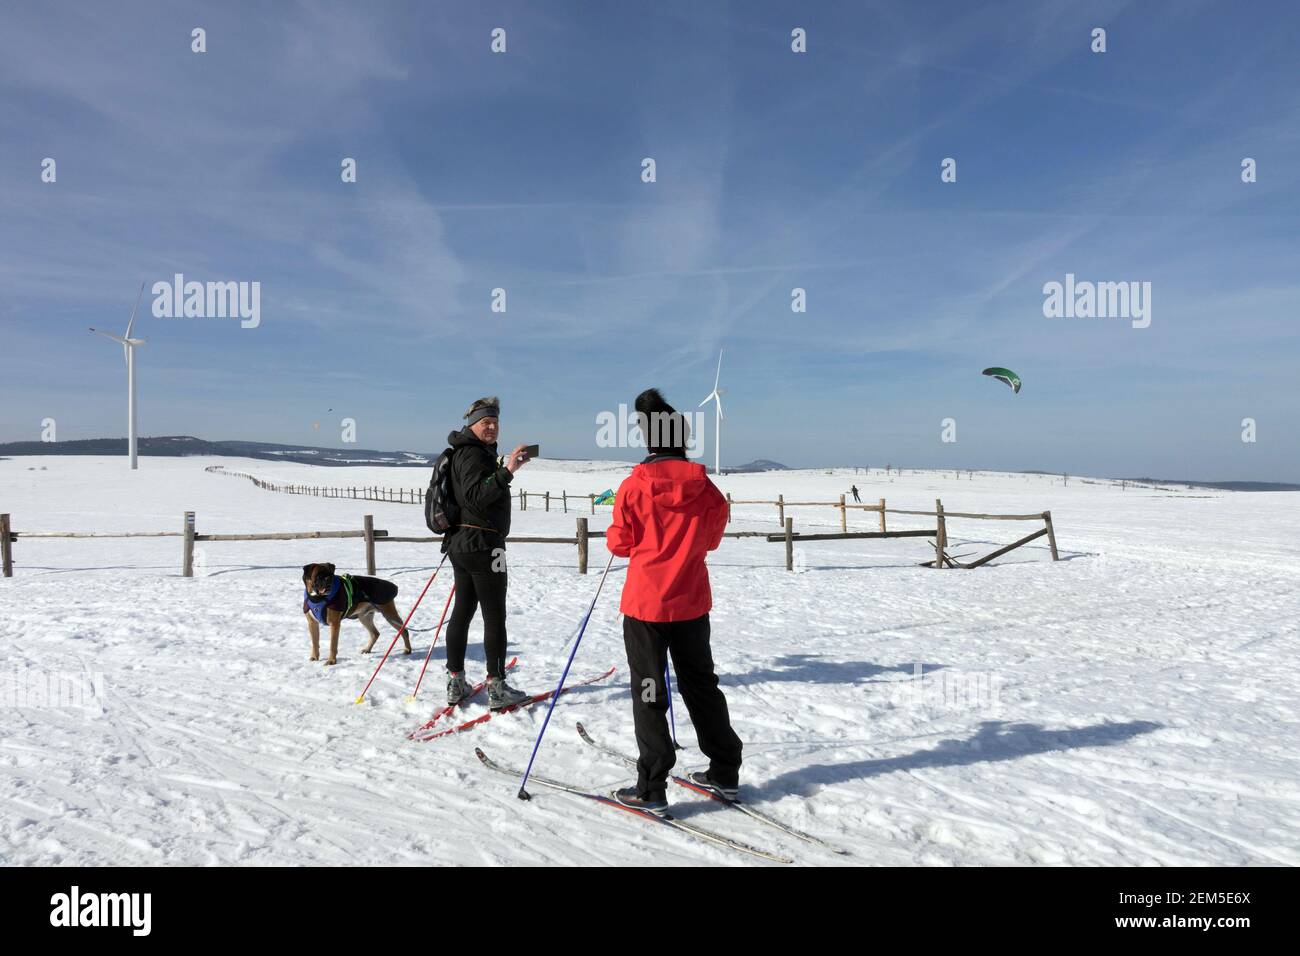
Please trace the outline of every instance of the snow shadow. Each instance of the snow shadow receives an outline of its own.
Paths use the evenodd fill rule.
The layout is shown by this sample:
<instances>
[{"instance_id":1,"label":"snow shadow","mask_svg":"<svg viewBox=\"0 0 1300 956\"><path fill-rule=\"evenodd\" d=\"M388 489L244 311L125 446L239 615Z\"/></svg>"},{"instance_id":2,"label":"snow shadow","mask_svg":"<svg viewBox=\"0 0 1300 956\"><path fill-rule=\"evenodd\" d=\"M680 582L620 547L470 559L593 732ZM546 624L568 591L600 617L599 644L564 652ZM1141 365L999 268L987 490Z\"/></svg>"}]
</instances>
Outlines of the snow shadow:
<instances>
[{"instance_id":1,"label":"snow shadow","mask_svg":"<svg viewBox=\"0 0 1300 956\"><path fill-rule=\"evenodd\" d=\"M884 674L914 674L915 663L887 666L865 661L829 661L821 659L820 655L796 654L775 658L772 667L754 670L738 675L719 675L723 687L732 686L741 687L768 682L800 682L841 685L862 682L880 682L870 680ZM944 665L924 664L925 673L941 669Z\"/></svg>"},{"instance_id":2,"label":"snow shadow","mask_svg":"<svg viewBox=\"0 0 1300 956\"><path fill-rule=\"evenodd\" d=\"M934 748L896 757L831 764L814 764L779 775L752 790L771 799L790 794L809 796L824 786L866 779L894 772L970 765L987 762L1009 761L1036 754L1084 748L1121 745L1138 736L1161 729L1164 725L1149 721L1110 723L1060 730L1049 730L1037 724L985 721L974 735L964 740L944 739Z\"/></svg>"}]
</instances>

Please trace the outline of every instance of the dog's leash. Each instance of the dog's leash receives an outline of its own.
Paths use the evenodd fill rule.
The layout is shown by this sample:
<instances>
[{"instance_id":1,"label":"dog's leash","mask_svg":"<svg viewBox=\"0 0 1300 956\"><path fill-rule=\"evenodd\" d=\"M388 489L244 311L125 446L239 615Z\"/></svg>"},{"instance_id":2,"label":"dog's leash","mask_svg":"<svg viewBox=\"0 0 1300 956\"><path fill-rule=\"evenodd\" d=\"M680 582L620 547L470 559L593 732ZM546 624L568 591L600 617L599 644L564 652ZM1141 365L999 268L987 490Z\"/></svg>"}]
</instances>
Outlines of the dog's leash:
<instances>
[{"instance_id":1,"label":"dog's leash","mask_svg":"<svg viewBox=\"0 0 1300 956\"><path fill-rule=\"evenodd\" d=\"M446 561L447 555L444 553L439 563L402 625L398 630L364 689L354 702L356 704L361 704L382 667L388 658L398 639L406 630L410 620Z\"/></svg>"}]
</instances>

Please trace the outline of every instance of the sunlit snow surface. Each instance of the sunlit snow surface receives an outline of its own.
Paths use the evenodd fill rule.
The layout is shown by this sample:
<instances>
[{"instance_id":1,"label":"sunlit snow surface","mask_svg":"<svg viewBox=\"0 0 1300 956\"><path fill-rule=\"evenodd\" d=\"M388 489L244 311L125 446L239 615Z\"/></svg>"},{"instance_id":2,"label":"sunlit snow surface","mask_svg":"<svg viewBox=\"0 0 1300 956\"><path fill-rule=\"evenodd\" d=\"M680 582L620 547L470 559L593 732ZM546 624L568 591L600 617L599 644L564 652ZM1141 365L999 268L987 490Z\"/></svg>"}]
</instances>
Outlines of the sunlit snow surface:
<instances>
[{"instance_id":1,"label":"sunlit snow surface","mask_svg":"<svg viewBox=\"0 0 1300 956\"><path fill-rule=\"evenodd\" d=\"M746 754L742 798L851 852L835 857L677 789L677 816L815 864L1294 864L1300 861L1299 494L1155 490L1041 476L922 472L890 477L841 469L724 476L719 485L738 499L835 500L856 481L864 500L906 509L1023 513L1052 510L1063 561L1051 563L1044 538L976 571L919 568L933 554L925 538L800 544L795 574L784 570L784 546L757 539L727 540L712 557L714 656ZM438 647L417 704L406 703L432 633L416 634L416 654L391 658L362 706L353 704L378 659L359 655L364 631L346 623L337 667L313 663L300 610L302 564L322 560L364 574L361 540L200 543L193 580L182 579L180 538L18 540L15 578L0 582L0 862L11 864L733 864L752 860L559 793L538 790L523 804L510 780L485 772L472 755L477 745L505 763L525 763L544 713L538 707L429 744L405 739L443 696L443 647ZM289 483L415 488L428 480L422 469L336 468L225 458L144 458L133 475L123 459L55 457L0 460L0 504L18 531L181 531L183 511L195 510L200 533L360 529L365 512L392 535L425 534L418 506L283 495L204 469L211 463ZM538 772L607 790L630 776L576 737L575 720L620 749L634 749L617 600L625 563L617 560L573 666L578 679L618 664L615 680L562 697L538 760ZM520 544L510 549L510 640L521 661L513 682L532 692L553 685L606 560L602 542L593 542L591 575L578 576L573 546ZM571 535L587 500L546 511L532 492L598 493L622 480L623 465L539 460L521 471L515 485L530 490L529 511L515 514L515 535ZM438 559L433 545L378 544L379 574L400 583L399 608L407 612ZM949 552L974 557L1036 529L1034 524L951 520ZM732 530L778 530L775 506L736 506ZM796 531L838 531L838 513L830 508L790 508ZM451 581L444 571L415 615L415 626L435 626ZM83 709L47 700L50 684L103 690ZM703 766L684 707L677 704L683 768ZM470 676L482 673L478 620L471 633ZM927 528L932 519L890 516L890 528ZM876 530L877 515L856 513L851 528ZM599 508L592 529L606 526L610 509Z\"/></svg>"}]
</instances>

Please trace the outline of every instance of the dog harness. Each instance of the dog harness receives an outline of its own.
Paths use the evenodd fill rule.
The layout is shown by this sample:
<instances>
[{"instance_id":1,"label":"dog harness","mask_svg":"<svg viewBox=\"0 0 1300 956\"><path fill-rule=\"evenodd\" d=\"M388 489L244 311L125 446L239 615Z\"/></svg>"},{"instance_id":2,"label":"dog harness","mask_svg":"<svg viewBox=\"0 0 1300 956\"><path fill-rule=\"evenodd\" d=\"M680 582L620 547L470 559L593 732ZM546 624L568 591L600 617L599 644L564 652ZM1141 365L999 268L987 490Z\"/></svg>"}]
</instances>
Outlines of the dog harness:
<instances>
[{"instance_id":1,"label":"dog harness","mask_svg":"<svg viewBox=\"0 0 1300 956\"><path fill-rule=\"evenodd\" d=\"M354 588L351 575L345 574L334 577L329 594L315 600L305 586L304 591L304 602L306 607L315 618L322 623L327 623L326 609L335 599L339 593L340 589L344 590L346 604L341 616L347 618L355 605L354 594Z\"/></svg>"}]
</instances>

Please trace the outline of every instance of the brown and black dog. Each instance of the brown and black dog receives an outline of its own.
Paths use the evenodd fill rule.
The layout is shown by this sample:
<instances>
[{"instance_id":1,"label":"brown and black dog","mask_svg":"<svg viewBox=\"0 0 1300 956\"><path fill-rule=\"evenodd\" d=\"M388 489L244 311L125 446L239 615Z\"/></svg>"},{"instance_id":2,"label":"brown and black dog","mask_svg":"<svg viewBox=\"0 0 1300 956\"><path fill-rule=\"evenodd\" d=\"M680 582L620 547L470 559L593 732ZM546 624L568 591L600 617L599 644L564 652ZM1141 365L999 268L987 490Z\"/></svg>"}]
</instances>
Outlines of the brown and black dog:
<instances>
[{"instance_id":1,"label":"brown and black dog","mask_svg":"<svg viewBox=\"0 0 1300 956\"><path fill-rule=\"evenodd\" d=\"M412 651L410 639L394 601L399 588L393 582L378 578L335 574L335 564L317 563L303 566L304 599L302 608L310 635L312 651L310 661L320 660L320 623L327 623L330 630L330 646L326 665L336 665L340 625L345 618L360 620L370 635L370 640L361 653L369 653L380 635L372 620L377 611L396 629L401 630L406 654Z\"/></svg>"}]
</instances>

